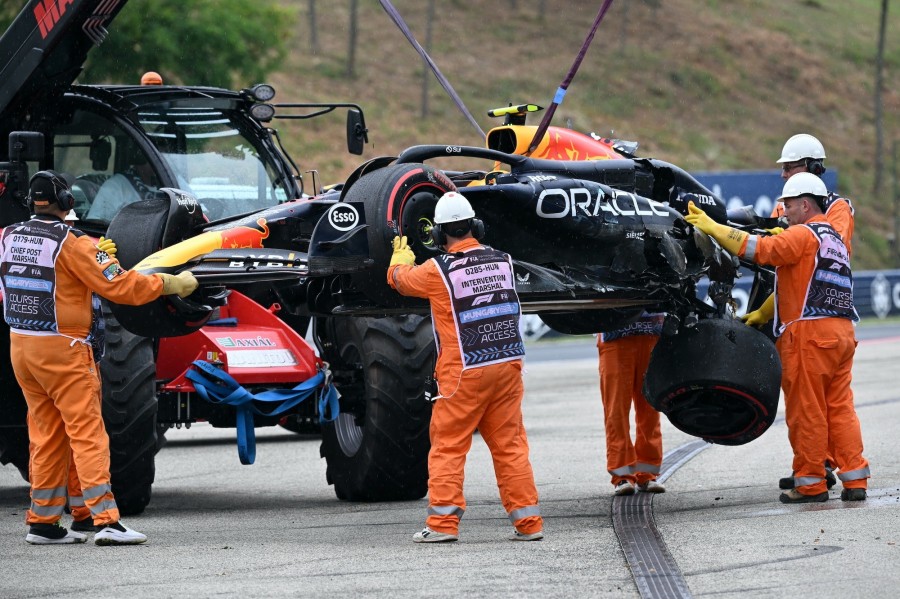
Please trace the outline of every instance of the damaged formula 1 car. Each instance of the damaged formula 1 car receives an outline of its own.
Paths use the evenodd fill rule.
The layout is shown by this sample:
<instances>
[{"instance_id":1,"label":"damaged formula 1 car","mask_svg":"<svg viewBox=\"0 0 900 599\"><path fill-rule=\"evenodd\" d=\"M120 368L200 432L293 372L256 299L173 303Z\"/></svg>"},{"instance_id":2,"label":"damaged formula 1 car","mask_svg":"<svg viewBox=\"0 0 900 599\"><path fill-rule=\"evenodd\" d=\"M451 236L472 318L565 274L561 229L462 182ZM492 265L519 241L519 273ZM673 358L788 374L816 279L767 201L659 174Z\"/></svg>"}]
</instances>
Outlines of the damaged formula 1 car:
<instances>
[{"instance_id":1,"label":"damaged formula 1 car","mask_svg":"<svg viewBox=\"0 0 900 599\"><path fill-rule=\"evenodd\" d=\"M720 222L728 219L722 202L683 170L666 162L632 156L626 145L553 127L532 157L521 155L521 138L534 129L510 122L489 132L486 148L439 145L410 147L397 157L376 158L359 167L339 190L286 204L221 224L207 225L199 236L153 254L134 267L145 272L178 272L189 268L202 283L202 288L181 307L163 298L154 309L114 307L118 320L139 335L191 333L209 317L216 299L227 295L226 287L280 278L279 303L286 312L308 312L340 334L357 330L347 323L388 314L428 314L427 302L398 295L387 287L385 276L394 235L406 235L419 263L439 253L430 236L434 207L441 194L456 189L469 200L485 227L482 241L511 254L522 311L538 315L551 327L566 334L594 333L624 326L646 310L667 312L664 338L659 343L647 376L647 398L681 430L719 444L738 445L759 437L774 420L780 388L780 364L773 344L763 334L736 321L728 306L738 263L705 234L694 230L681 218L692 200ZM341 415L327 432L322 451L333 460L352 459L375 427L372 403L341 402ZM113 238L138 238L141 206L125 207L109 229ZM218 240L252 230L263 251L231 249ZM427 164L437 159L493 165L488 169L449 170ZM708 277L710 304L697 297L696 284ZM348 359L325 345L323 355L342 363ZM430 347L409 347L409 356L431 351ZM303 238L303 227L316 223L308 239ZM184 203L170 202L173 211L181 210ZM562 154L580 159L553 159Z\"/></svg>"},{"instance_id":2,"label":"damaged formula 1 car","mask_svg":"<svg viewBox=\"0 0 900 599\"><path fill-rule=\"evenodd\" d=\"M484 242L511 254L523 312L537 314L549 327L566 334L596 333L616 329L638 318L644 310L667 312L665 333L654 352L646 379L645 395L680 430L717 444L740 445L759 437L774 421L780 389L781 363L769 338L734 319L730 294L740 264L707 236L687 225L682 218L691 200L721 223L737 217L749 229L758 224L746 211L726 215L723 202L681 168L662 161L635 157L636 144L599 138L552 126L530 153L527 148L537 128L524 125L525 113L541 107L525 105L489 111L489 116L506 116L506 122L486 135L486 147L421 146L408 149L389 164L376 160L358 170L366 174L345 184L341 201L361 216L357 225L339 237L328 222L320 223L310 242L309 267L311 276L326 275L335 293L314 309L327 311L362 310L366 303L410 311L424 306L386 290L383 274L390 257L390 240L395 234L406 235L420 262L438 254L430 235L433 207L441 193L455 188L469 200L484 225ZM484 159L494 162L490 171L435 169L426 162L440 158L450 162ZM759 304L771 288L770 272L760 270L752 303ZM709 304L697 297L696 283L708 277ZM358 255L357 272L347 261Z\"/></svg>"}]
</instances>

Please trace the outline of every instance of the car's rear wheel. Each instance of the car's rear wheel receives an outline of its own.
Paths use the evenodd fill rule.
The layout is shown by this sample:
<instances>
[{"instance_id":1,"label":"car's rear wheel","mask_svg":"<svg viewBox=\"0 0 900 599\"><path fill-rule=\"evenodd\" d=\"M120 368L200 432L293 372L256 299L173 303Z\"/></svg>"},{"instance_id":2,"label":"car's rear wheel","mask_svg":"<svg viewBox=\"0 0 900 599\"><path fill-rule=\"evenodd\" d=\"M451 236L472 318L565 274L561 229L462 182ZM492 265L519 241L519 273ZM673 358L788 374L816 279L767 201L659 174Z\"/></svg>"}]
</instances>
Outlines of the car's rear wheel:
<instances>
[{"instance_id":1,"label":"car's rear wheel","mask_svg":"<svg viewBox=\"0 0 900 599\"><path fill-rule=\"evenodd\" d=\"M325 358L330 361L341 396L341 413L336 420L323 426L321 454L327 461L327 481L334 485L336 496L342 500L367 501L413 500L423 497L427 490L427 457L430 446L429 429L431 406L424 398L424 382L433 372L434 346L430 318L412 315L386 318L345 317L324 319L318 334L328 338Z\"/></svg>"},{"instance_id":2,"label":"car's rear wheel","mask_svg":"<svg viewBox=\"0 0 900 599\"><path fill-rule=\"evenodd\" d=\"M645 379L644 394L653 407L666 415L676 428L710 442L725 445L741 445L756 439L770 427L776 415L780 393L781 365L775 346L764 334L735 320L714 318L700 321L696 326L683 328L678 334L662 336L654 349Z\"/></svg>"},{"instance_id":3,"label":"car's rear wheel","mask_svg":"<svg viewBox=\"0 0 900 599\"><path fill-rule=\"evenodd\" d=\"M364 201L370 257L374 260L374 267L353 276L356 286L377 304L390 306L410 303L388 287L384 275L392 253L391 241L396 233L406 237L419 262L436 255L438 251L430 237L434 208L439 198L448 191L456 190L454 184L438 170L423 164L400 164L385 167L363 176L347 191L346 201Z\"/></svg>"}]
</instances>

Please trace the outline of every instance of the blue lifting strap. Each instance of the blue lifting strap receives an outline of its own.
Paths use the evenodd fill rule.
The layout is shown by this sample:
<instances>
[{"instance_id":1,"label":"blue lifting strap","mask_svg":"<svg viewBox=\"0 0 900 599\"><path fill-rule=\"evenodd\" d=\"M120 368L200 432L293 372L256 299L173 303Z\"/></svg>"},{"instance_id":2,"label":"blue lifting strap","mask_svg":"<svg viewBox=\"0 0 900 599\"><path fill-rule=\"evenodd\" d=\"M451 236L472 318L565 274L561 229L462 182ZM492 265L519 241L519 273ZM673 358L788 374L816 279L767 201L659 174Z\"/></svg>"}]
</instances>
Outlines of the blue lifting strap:
<instances>
[{"instance_id":1,"label":"blue lifting strap","mask_svg":"<svg viewBox=\"0 0 900 599\"><path fill-rule=\"evenodd\" d=\"M235 408L238 450L241 463L247 465L255 462L255 439L254 414L274 416L284 413L314 394L318 394L318 410L320 423L333 421L339 413L338 392L324 372L320 370L316 375L291 389L276 389L253 395L225 371L203 360L197 360L193 362L194 369L187 370L186 378L191 381L200 397L211 403L231 405ZM275 405L270 409L261 408L253 402L262 402Z\"/></svg>"}]
</instances>

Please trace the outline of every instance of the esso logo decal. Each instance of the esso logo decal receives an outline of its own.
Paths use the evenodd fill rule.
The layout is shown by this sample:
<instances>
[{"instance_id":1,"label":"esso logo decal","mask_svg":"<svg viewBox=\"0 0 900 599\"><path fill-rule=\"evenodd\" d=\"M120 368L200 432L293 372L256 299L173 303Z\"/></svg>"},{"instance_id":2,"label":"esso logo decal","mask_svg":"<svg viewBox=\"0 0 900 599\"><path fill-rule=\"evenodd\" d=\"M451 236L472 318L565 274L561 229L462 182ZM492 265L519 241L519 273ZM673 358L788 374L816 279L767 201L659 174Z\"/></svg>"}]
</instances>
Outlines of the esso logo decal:
<instances>
[{"instance_id":1,"label":"esso logo decal","mask_svg":"<svg viewBox=\"0 0 900 599\"><path fill-rule=\"evenodd\" d=\"M347 231L353 228L359 221L359 214L354 206L347 204L336 204L329 209L328 218L332 227L340 231Z\"/></svg>"}]
</instances>

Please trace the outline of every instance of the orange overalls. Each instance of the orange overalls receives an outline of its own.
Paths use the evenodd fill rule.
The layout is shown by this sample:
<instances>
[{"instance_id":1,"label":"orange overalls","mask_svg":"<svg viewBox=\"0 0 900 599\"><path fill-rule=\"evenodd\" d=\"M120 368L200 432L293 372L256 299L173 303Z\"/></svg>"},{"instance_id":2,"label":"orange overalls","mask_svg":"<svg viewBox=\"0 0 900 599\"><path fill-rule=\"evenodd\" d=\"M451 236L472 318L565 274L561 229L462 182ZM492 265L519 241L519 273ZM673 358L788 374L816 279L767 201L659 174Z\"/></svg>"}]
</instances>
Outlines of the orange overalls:
<instances>
[{"instance_id":1,"label":"orange overalls","mask_svg":"<svg viewBox=\"0 0 900 599\"><path fill-rule=\"evenodd\" d=\"M852 257L852 239L854 232L854 210L849 199L840 196L834 193L829 193L825 200L826 208L824 212L827 221L841 237L846 247L848 254ZM771 216L777 218L784 215L784 202L777 202ZM832 468L836 463L832 446L832 441L829 441L829 451L826 461Z\"/></svg>"},{"instance_id":2,"label":"orange overalls","mask_svg":"<svg viewBox=\"0 0 900 599\"><path fill-rule=\"evenodd\" d=\"M828 222L824 215L817 215L802 225L792 226L779 235L770 237L752 236L744 243L740 255L757 263L776 266L776 323L783 323L776 345L782 362L786 417L791 445L794 452L793 466L796 490L803 495L816 495L827 491L824 475L824 466L830 447L844 488L865 488L870 474L867 460L862 456L863 444L859 421L855 411L851 386L851 372L856 343L852 320L846 317L828 317L822 313L811 316L806 313L815 298L810 298L809 289L819 279L838 275L817 269L817 256L822 259L820 248L839 254L846 250L839 239L826 248L809 226ZM843 255L841 259L849 270L849 255ZM852 290L847 286L845 295L852 299ZM836 309L845 309L845 305L835 304Z\"/></svg>"},{"instance_id":3,"label":"orange overalls","mask_svg":"<svg viewBox=\"0 0 900 599\"><path fill-rule=\"evenodd\" d=\"M614 486L624 480L639 484L643 484L656 479L660 472L663 456L660 414L647 401L642 392L643 383L652 351L658 340L662 325L663 314L645 314L636 322L620 330L598 335L599 364L601 399L603 404L607 457L607 468ZM633 404L635 413L636 435L633 443L630 431L630 412Z\"/></svg>"},{"instance_id":4,"label":"orange overalls","mask_svg":"<svg viewBox=\"0 0 900 599\"><path fill-rule=\"evenodd\" d=\"M433 323L439 346L436 373L440 397L434 403L430 427L431 448L429 454L429 504L426 524L431 530L457 535L460 519L466 507L463 486L465 460L472 443L473 432L477 429L490 449L502 503L514 527L523 534L531 534L542 530L537 491L529 458L529 448L522 418L521 405L524 391L521 359L464 369L450 293L435 258L418 266L396 265L389 267L387 278L390 285L403 295L426 298L430 301ZM448 249L449 255L483 248L476 239L461 240Z\"/></svg>"},{"instance_id":5,"label":"orange overalls","mask_svg":"<svg viewBox=\"0 0 900 599\"><path fill-rule=\"evenodd\" d=\"M91 239L73 230L54 217L43 215L21 224L10 226L3 230L0 265L0 274L4 296L4 316L10 325L11 362L28 406L29 437L33 447L30 464L31 472L32 504L25 517L28 524L57 522L63 513L67 492L67 482L75 474L69 469L70 449L82 490L84 503L98 526L118 521L120 516L110 486L109 463L109 441L101 415L100 383L90 344L86 339L92 323L91 292L95 292L107 299L121 304L140 305L161 296L163 285L158 277L122 270L117 261L98 249Z\"/></svg>"},{"instance_id":6,"label":"orange overalls","mask_svg":"<svg viewBox=\"0 0 900 599\"><path fill-rule=\"evenodd\" d=\"M72 455L70 449L68 462L67 487L67 498L71 516L74 521L83 521L91 515L89 510L84 501L83 492ZM29 441L29 455L32 455L34 451L34 441ZM29 459L29 481L33 480L31 473L31 464ZM29 411L26 415L29 428L31 427Z\"/></svg>"},{"instance_id":7,"label":"orange overalls","mask_svg":"<svg viewBox=\"0 0 900 599\"><path fill-rule=\"evenodd\" d=\"M854 210L849 200L831 192L826 198L825 218L837 232L841 237L847 249L847 251L852 257L852 239L854 231ZM784 206L783 202L777 202L772 212L771 217L776 218L783 216L784 212Z\"/></svg>"}]
</instances>

